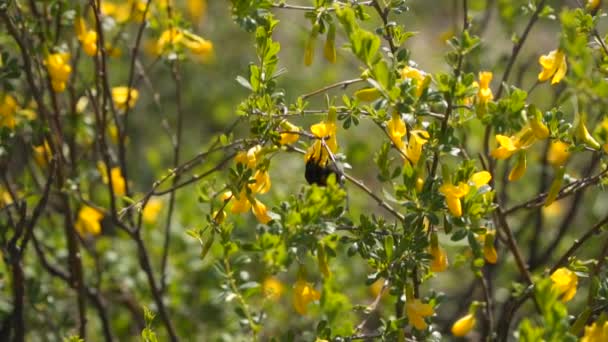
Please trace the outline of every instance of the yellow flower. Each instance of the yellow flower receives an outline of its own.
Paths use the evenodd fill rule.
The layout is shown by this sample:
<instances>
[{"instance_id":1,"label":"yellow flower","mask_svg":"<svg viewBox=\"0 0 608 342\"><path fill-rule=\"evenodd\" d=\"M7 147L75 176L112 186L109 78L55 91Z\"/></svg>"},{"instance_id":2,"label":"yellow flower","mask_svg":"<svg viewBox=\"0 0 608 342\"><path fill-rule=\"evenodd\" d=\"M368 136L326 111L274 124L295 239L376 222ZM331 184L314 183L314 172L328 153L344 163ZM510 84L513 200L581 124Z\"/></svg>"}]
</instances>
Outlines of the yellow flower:
<instances>
[{"instance_id":1,"label":"yellow flower","mask_svg":"<svg viewBox=\"0 0 608 342\"><path fill-rule=\"evenodd\" d=\"M9 191L8 191L3 187L0 186L0 208L2 208L9 205L13 203L13 199Z\"/></svg>"},{"instance_id":2,"label":"yellow flower","mask_svg":"<svg viewBox=\"0 0 608 342\"><path fill-rule=\"evenodd\" d=\"M569 145L561 141L555 140L557 141L552 141L548 153L547 158L547 162L551 164L552 166L556 167L560 167L564 165L567 161L571 153L568 151Z\"/></svg>"},{"instance_id":3,"label":"yellow flower","mask_svg":"<svg viewBox=\"0 0 608 342\"><path fill-rule=\"evenodd\" d=\"M100 9L103 15L113 17L117 22L121 24L126 22L130 19L136 22L141 22L143 19L143 12L145 8L145 2L138 0L130 0L117 4L105 0L101 2L101 7Z\"/></svg>"},{"instance_id":4,"label":"yellow flower","mask_svg":"<svg viewBox=\"0 0 608 342\"><path fill-rule=\"evenodd\" d=\"M375 298L376 298L380 295L383 288L384 287L385 279L381 278L380 278L377 280L369 286L369 291L371 295Z\"/></svg>"},{"instance_id":5,"label":"yellow flower","mask_svg":"<svg viewBox=\"0 0 608 342\"><path fill-rule=\"evenodd\" d=\"M492 91L490 87L490 83L493 77L492 72L479 72L479 88L477 96L479 103L483 105L493 100L493 95Z\"/></svg>"},{"instance_id":6,"label":"yellow flower","mask_svg":"<svg viewBox=\"0 0 608 342\"><path fill-rule=\"evenodd\" d=\"M174 47L172 46L179 44L183 40L184 36L182 30L172 27L162 32L158 40L157 39L156 50L156 54L162 54L168 46Z\"/></svg>"},{"instance_id":7,"label":"yellow flower","mask_svg":"<svg viewBox=\"0 0 608 342\"><path fill-rule=\"evenodd\" d=\"M97 51L97 32L94 30L88 30L85 22L82 17L77 17L75 21L75 32L78 39L81 43L84 51L87 55L92 56L96 55Z\"/></svg>"},{"instance_id":8,"label":"yellow flower","mask_svg":"<svg viewBox=\"0 0 608 342\"><path fill-rule=\"evenodd\" d=\"M70 65L69 66L70 54L68 53L54 53L47 56L45 60L45 64L51 80L52 87L54 91L59 93L65 91L66 84L69 79L72 69Z\"/></svg>"},{"instance_id":9,"label":"yellow flower","mask_svg":"<svg viewBox=\"0 0 608 342\"><path fill-rule=\"evenodd\" d=\"M182 40L182 44L187 48L194 54L198 56L202 56L203 57L208 56L212 53L213 49L213 45L211 41L205 39L195 34L188 31L183 31L185 39Z\"/></svg>"},{"instance_id":10,"label":"yellow flower","mask_svg":"<svg viewBox=\"0 0 608 342\"><path fill-rule=\"evenodd\" d=\"M126 193L126 182L122 175L120 167L114 167L110 169L110 173L112 180L112 184L111 186L115 195L120 196L124 196ZM107 173L105 164L102 162L98 162L98 169L101 175L104 184L109 184L109 178Z\"/></svg>"},{"instance_id":11,"label":"yellow flower","mask_svg":"<svg viewBox=\"0 0 608 342\"><path fill-rule=\"evenodd\" d=\"M307 305L312 301L320 300L321 294L315 290L313 286L309 283L302 279L298 279L295 284L294 289L294 293L293 304L295 309L299 314L304 315L307 313Z\"/></svg>"},{"instance_id":12,"label":"yellow flower","mask_svg":"<svg viewBox=\"0 0 608 342\"><path fill-rule=\"evenodd\" d=\"M281 281L274 277L266 277L262 284L262 291L265 296L269 299L273 301L278 301L284 292L284 286Z\"/></svg>"},{"instance_id":13,"label":"yellow flower","mask_svg":"<svg viewBox=\"0 0 608 342\"><path fill-rule=\"evenodd\" d=\"M500 146L491 152L491 155L496 159L507 159L518 150L518 149L513 138L498 134L495 137L497 141Z\"/></svg>"},{"instance_id":14,"label":"yellow flower","mask_svg":"<svg viewBox=\"0 0 608 342\"><path fill-rule=\"evenodd\" d=\"M15 114L19 107L17 102L13 96L7 94L1 99L0 104L0 127L7 127L12 129L16 126Z\"/></svg>"},{"instance_id":15,"label":"yellow flower","mask_svg":"<svg viewBox=\"0 0 608 342\"><path fill-rule=\"evenodd\" d=\"M187 0L186 5L187 11L189 15L193 22L198 22L203 16L206 12L207 6L206 0Z\"/></svg>"},{"instance_id":16,"label":"yellow flower","mask_svg":"<svg viewBox=\"0 0 608 342\"><path fill-rule=\"evenodd\" d=\"M608 341L608 321L606 321L602 324L598 324L598 322L595 322L589 326L585 326L584 336L580 340L580 342L603 342Z\"/></svg>"},{"instance_id":17,"label":"yellow flower","mask_svg":"<svg viewBox=\"0 0 608 342\"><path fill-rule=\"evenodd\" d=\"M460 198L464 197L469 191L469 187L468 184L461 182L456 186L452 184L448 183L443 184L438 190L446 197L446 203L450 212L455 216L458 217L462 216L462 207Z\"/></svg>"},{"instance_id":18,"label":"yellow flower","mask_svg":"<svg viewBox=\"0 0 608 342\"><path fill-rule=\"evenodd\" d=\"M254 202L252 204L252 210L259 223L266 224L273 219L268 215L268 214L266 206L260 201L254 198Z\"/></svg>"},{"instance_id":19,"label":"yellow flower","mask_svg":"<svg viewBox=\"0 0 608 342\"><path fill-rule=\"evenodd\" d=\"M558 50L553 50L547 55L543 55L539 58L539 62L543 69L538 76L538 80L541 82L547 81L547 80L552 77L551 84L557 84L563 79L566 74L567 70L566 56L562 51Z\"/></svg>"},{"instance_id":20,"label":"yellow flower","mask_svg":"<svg viewBox=\"0 0 608 342\"><path fill-rule=\"evenodd\" d=\"M271 182L270 177L268 171L257 170L253 178L255 182L249 184L249 187L253 193L263 194L268 192L271 186Z\"/></svg>"},{"instance_id":21,"label":"yellow flower","mask_svg":"<svg viewBox=\"0 0 608 342\"><path fill-rule=\"evenodd\" d=\"M79 211L77 220L74 227L78 233L82 236L91 235L96 236L101 233L101 221L103 217L102 213L96 209L88 206L83 206Z\"/></svg>"},{"instance_id":22,"label":"yellow flower","mask_svg":"<svg viewBox=\"0 0 608 342\"><path fill-rule=\"evenodd\" d=\"M430 82L430 76L422 74L424 73L418 69L411 67L407 66L400 70L401 79L409 79L416 80L416 97L420 97Z\"/></svg>"},{"instance_id":23,"label":"yellow flower","mask_svg":"<svg viewBox=\"0 0 608 342\"><path fill-rule=\"evenodd\" d=\"M515 181L521 178L525 173L527 169L527 160L525 152L521 152L515 166L510 172L508 176L508 180L511 181Z\"/></svg>"},{"instance_id":24,"label":"yellow flower","mask_svg":"<svg viewBox=\"0 0 608 342\"><path fill-rule=\"evenodd\" d=\"M436 272L442 272L446 270L449 264L447 254L441 246L437 245L436 247L431 246L430 250L430 254L431 254L433 258L430 267L431 271Z\"/></svg>"},{"instance_id":25,"label":"yellow flower","mask_svg":"<svg viewBox=\"0 0 608 342\"><path fill-rule=\"evenodd\" d=\"M415 298L416 299L406 301L406 314L411 325L412 325L418 330L424 330L427 328L427 324L423 318L434 315L433 307L429 304L422 303L419 299Z\"/></svg>"},{"instance_id":26,"label":"yellow flower","mask_svg":"<svg viewBox=\"0 0 608 342\"><path fill-rule=\"evenodd\" d=\"M238 196L234 196L235 201L234 202L231 208L231 212L234 214L244 213L248 211L251 207L251 205L248 198L247 197L246 192L244 189Z\"/></svg>"},{"instance_id":27,"label":"yellow flower","mask_svg":"<svg viewBox=\"0 0 608 342\"><path fill-rule=\"evenodd\" d=\"M240 163L247 166L247 167L251 169L255 168L255 167L257 163L257 155L261 152L262 148L259 144L245 151L240 151L235 157L235 161L236 163Z\"/></svg>"},{"instance_id":28,"label":"yellow flower","mask_svg":"<svg viewBox=\"0 0 608 342\"><path fill-rule=\"evenodd\" d=\"M295 133L281 133L280 135L280 139L279 143L282 145L291 144L293 144L298 141L299 137L299 134ZM289 132L300 132L300 128L294 125L287 121L283 121L281 125L283 129Z\"/></svg>"},{"instance_id":29,"label":"yellow flower","mask_svg":"<svg viewBox=\"0 0 608 342\"><path fill-rule=\"evenodd\" d=\"M483 236L484 240L483 245L483 253L484 257L487 262L492 264L496 264L498 256L494 245L495 235L495 231L488 231Z\"/></svg>"},{"instance_id":30,"label":"yellow flower","mask_svg":"<svg viewBox=\"0 0 608 342\"><path fill-rule=\"evenodd\" d=\"M590 12L594 12L597 11L597 10L601 4L601 0L588 0L587 3L586 7ZM607 335L607 339L608 341L608 337Z\"/></svg>"},{"instance_id":31,"label":"yellow flower","mask_svg":"<svg viewBox=\"0 0 608 342\"><path fill-rule=\"evenodd\" d=\"M405 148L404 153L408 160L412 165L416 165L421 157L423 145L427 143L429 138L428 132L421 130L415 130L411 132L409 140L407 145Z\"/></svg>"},{"instance_id":32,"label":"yellow flower","mask_svg":"<svg viewBox=\"0 0 608 342\"><path fill-rule=\"evenodd\" d=\"M398 112L395 111L390 119L387 123L387 127L389 136L391 140L395 145L398 149L402 149L404 147L404 143L402 139L406 134L407 132L405 123Z\"/></svg>"},{"instance_id":33,"label":"yellow flower","mask_svg":"<svg viewBox=\"0 0 608 342\"><path fill-rule=\"evenodd\" d=\"M223 210L221 211L217 210L212 213L212 219L216 224L220 224L224 222L226 216L226 212Z\"/></svg>"},{"instance_id":34,"label":"yellow flower","mask_svg":"<svg viewBox=\"0 0 608 342\"><path fill-rule=\"evenodd\" d=\"M317 248L317 261L320 272L323 274L324 278L329 278L331 275L331 270L329 269L328 258L323 245L319 245Z\"/></svg>"},{"instance_id":35,"label":"yellow flower","mask_svg":"<svg viewBox=\"0 0 608 342\"><path fill-rule=\"evenodd\" d=\"M551 280L553 281L553 288L557 290L562 297L562 301L566 302L572 299L576 293L577 289L578 280L578 276L572 271L567 268L563 267L553 272L551 276Z\"/></svg>"},{"instance_id":36,"label":"yellow flower","mask_svg":"<svg viewBox=\"0 0 608 342\"><path fill-rule=\"evenodd\" d=\"M319 165L326 165L329 158L329 156L325 148L322 144L321 139L325 139L325 143L331 152L335 153L338 148L336 136L336 126L335 122L327 121L323 121L319 123L312 125L310 129L314 136L317 138L315 142L307 151L305 156L305 160L311 159L316 160Z\"/></svg>"},{"instance_id":37,"label":"yellow flower","mask_svg":"<svg viewBox=\"0 0 608 342\"><path fill-rule=\"evenodd\" d=\"M490 173L487 171L479 171L481 172L477 172L474 174L469 178L469 182L477 188L479 188L484 185L488 184L492 177Z\"/></svg>"},{"instance_id":38,"label":"yellow flower","mask_svg":"<svg viewBox=\"0 0 608 342\"><path fill-rule=\"evenodd\" d=\"M534 117L529 121L530 127L535 137L535 138L540 140L548 138L550 134L548 127L544 124L542 120L536 117Z\"/></svg>"},{"instance_id":39,"label":"yellow flower","mask_svg":"<svg viewBox=\"0 0 608 342\"><path fill-rule=\"evenodd\" d=\"M43 168L47 166L52 157L50 146L49 146L47 141L45 141L42 145L34 147L34 159L36 163L39 167Z\"/></svg>"},{"instance_id":40,"label":"yellow flower","mask_svg":"<svg viewBox=\"0 0 608 342\"><path fill-rule=\"evenodd\" d=\"M156 221L159 214L162 209L163 205L163 201L156 199L151 199L147 204L143 210L142 215L143 221L146 223L150 224L154 224Z\"/></svg>"},{"instance_id":41,"label":"yellow flower","mask_svg":"<svg viewBox=\"0 0 608 342\"><path fill-rule=\"evenodd\" d=\"M454 323L451 329L453 335L458 337L462 337L468 334L474 327L476 323L475 315L471 314L467 314L458 320Z\"/></svg>"},{"instance_id":42,"label":"yellow flower","mask_svg":"<svg viewBox=\"0 0 608 342\"><path fill-rule=\"evenodd\" d=\"M138 98L139 94L138 90L133 88L129 88L125 86L112 87L112 97L115 105L117 109L121 110L125 110L128 108L133 108L135 105Z\"/></svg>"}]
</instances>

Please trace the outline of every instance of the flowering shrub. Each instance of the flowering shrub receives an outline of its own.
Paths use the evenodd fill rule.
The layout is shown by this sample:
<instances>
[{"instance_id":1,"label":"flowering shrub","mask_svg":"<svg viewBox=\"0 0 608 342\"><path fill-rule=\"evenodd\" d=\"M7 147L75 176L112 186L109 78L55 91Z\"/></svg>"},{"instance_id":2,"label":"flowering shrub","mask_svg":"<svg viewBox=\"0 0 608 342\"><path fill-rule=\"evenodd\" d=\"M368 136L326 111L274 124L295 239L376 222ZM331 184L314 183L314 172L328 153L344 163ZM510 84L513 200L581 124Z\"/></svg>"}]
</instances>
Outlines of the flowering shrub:
<instances>
[{"instance_id":1,"label":"flowering shrub","mask_svg":"<svg viewBox=\"0 0 608 342\"><path fill-rule=\"evenodd\" d=\"M608 335L608 244L605 196L608 144L608 50L600 25L605 16L600 1L577 2L460 0L427 4L406 0L233 0L229 2L152 0L106 1L0 1L0 181L0 336L2 340L155 340L399 341L447 339L549 341L604 341ZM454 22L430 60L415 48L418 37L430 38L434 32L416 31L414 20L441 7ZM494 46L505 33L513 39Z\"/></svg>"}]
</instances>

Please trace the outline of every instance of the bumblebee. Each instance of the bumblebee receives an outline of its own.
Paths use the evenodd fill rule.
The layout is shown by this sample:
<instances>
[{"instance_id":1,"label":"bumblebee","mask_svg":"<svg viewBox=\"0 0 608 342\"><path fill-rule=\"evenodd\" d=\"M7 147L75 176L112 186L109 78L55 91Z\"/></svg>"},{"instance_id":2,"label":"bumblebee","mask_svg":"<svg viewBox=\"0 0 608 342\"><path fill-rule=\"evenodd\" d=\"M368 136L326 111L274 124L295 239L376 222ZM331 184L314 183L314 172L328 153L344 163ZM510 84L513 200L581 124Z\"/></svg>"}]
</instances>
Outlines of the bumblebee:
<instances>
[{"instance_id":1,"label":"bumblebee","mask_svg":"<svg viewBox=\"0 0 608 342\"><path fill-rule=\"evenodd\" d=\"M311 156L306 162L305 175L306 180L310 184L316 184L320 186L326 186L328 177L332 174L334 174L340 186L344 186L344 177L342 172L333 161L327 161L323 166L320 161L321 158L317 159Z\"/></svg>"}]
</instances>

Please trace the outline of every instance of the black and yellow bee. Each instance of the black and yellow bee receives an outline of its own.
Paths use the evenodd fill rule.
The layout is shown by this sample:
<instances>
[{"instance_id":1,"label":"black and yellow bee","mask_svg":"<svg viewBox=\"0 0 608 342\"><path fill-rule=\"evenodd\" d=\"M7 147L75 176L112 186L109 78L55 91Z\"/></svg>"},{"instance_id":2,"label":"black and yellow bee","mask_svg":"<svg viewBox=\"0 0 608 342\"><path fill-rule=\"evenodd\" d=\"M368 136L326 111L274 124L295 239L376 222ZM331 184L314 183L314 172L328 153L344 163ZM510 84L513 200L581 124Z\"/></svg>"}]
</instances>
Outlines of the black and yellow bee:
<instances>
[{"instance_id":1,"label":"black and yellow bee","mask_svg":"<svg viewBox=\"0 0 608 342\"><path fill-rule=\"evenodd\" d=\"M338 167L335 162L328 160L323 166L319 160L322 158L316 159L312 156L306 161L305 176L306 179L309 184L316 184L320 186L327 186L327 180L330 175L334 174L338 182L342 187L344 184L344 176L342 171Z\"/></svg>"}]
</instances>

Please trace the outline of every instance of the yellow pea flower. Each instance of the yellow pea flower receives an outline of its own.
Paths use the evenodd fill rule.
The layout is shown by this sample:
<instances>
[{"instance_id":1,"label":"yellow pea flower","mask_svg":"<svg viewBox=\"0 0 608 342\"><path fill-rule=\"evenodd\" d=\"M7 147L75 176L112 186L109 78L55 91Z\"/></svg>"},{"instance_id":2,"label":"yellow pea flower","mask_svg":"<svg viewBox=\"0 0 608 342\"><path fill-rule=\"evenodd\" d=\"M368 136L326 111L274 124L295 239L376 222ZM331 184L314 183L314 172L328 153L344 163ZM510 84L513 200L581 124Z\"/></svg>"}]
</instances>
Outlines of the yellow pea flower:
<instances>
[{"instance_id":1,"label":"yellow pea flower","mask_svg":"<svg viewBox=\"0 0 608 342\"><path fill-rule=\"evenodd\" d=\"M553 272L551 276L551 280L553 281L553 288L557 290L560 295L563 302L566 302L572 299L575 295L577 290L578 280L578 276L572 271L567 268L563 267Z\"/></svg>"},{"instance_id":2,"label":"yellow pea flower","mask_svg":"<svg viewBox=\"0 0 608 342\"><path fill-rule=\"evenodd\" d=\"M446 203L450 212L457 217L462 217L462 207L460 198L461 198L468 194L469 190L468 184L461 182L456 186L452 184L448 183L443 184L438 190L446 197Z\"/></svg>"},{"instance_id":3,"label":"yellow pea flower","mask_svg":"<svg viewBox=\"0 0 608 342\"><path fill-rule=\"evenodd\" d=\"M13 203L13 199L11 195L4 187L0 187L0 208L2 208L9 205Z\"/></svg>"},{"instance_id":4,"label":"yellow pea flower","mask_svg":"<svg viewBox=\"0 0 608 342\"><path fill-rule=\"evenodd\" d=\"M547 162L551 164L552 166L556 167L560 167L564 165L567 161L571 153L568 151L569 145L561 141L556 140L551 142L548 153L547 158Z\"/></svg>"},{"instance_id":5,"label":"yellow pea flower","mask_svg":"<svg viewBox=\"0 0 608 342\"><path fill-rule=\"evenodd\" d=\"M423 318L431 316L435 313L434 312L432 305L423 303L419 299L415 298L415 299L406 301L406 314L411 325L418 330L424 330L427 328L427 324Z\"/></svg>"},{"instance_id":6,"label":"yellow pea flower","mask_svg":"<svg viewBox=\"0 0 608 342\"><path fill-rule=\"evenodd\" d=\"M565 76L567 71L567 67L566 56L560 49L551 51L548 55L542 55L539 59L539 64L543 67L542 71L538 74L538 81L544 82L551 78L551 84L556 84L560 82Z\"/></svg>"},{"instance_id":7,"label":"yellow pea flower","mask_svg":"<svg viewBox=\"0 0 608 342\"><path fill-rule=\"evenodd\" d=\"M0 127L7 127L11 129L15 127L16 123L15 114L19 107L17 102L13 96L7 94L2 97L0 104Z\"/></svg>"},{"instance_id":8,"label":"yellow pea flower","mask_svg":"<svg viewBox=\"0 0 608 342\"><path fill-rule=\"evenodd\" d=\"M496 264L498 256L497 253L496 249L494 245L495 237L495 231L488 231L487 233L482 236L484 237L483 250L484 259L489 263L492 264Z\"/></svg>"},{"instance_id":9,"label":"yellow pea flower","mask_svg":"<svg viewBox=\"0 0 608 342\"><path fill-rule=\"evenodd\" d=\"M157 219L159 214L163 207L163 202L160 200L156 199L153 199L149 200L142 213L142 217L144 222L149 224L153 224L155 223Z\"/></svg>"},{"instance_id":10,"label":"yellow pea flower","mask_svg":"<svg viewBox=\"0 0 608 342\"><path fill-rule=\"evenodd\" d=\"M388 134L391 140L395 145L399 149L403 149L404 145L402 138L406 135L407 131L405 123L402 118L400 114L396 110L392 115L391 119L387 122L387 126Z\"/></svg>"},{"instance_id":11,"label":"yellow pea flower","mask_svg":"<svg viewBox=\"0 0 608 342\"><path fill-rule=\"evenodd\" d=\"M234 214L244 213L248 211L251 207L251 203L247 197L246 192L244 189L238 196L234 196L234 203L232 204L231 211Z\"/></svg>"},{"instance_id":12,"label":"yellow pea flower","mask_svg":"<svg viewBox=\"0 0 608 342\"><path fill-rule=\"evenodd\" d=\"M291 144L293 144L299 140L299 134L295 133L281 133L280 135L280 139L279 143L282 145ZM300 128L287 121L283 121L281 125L283 129L289 132L300 132Z\"/></svg>"},{"instance_id":13,"label":"yellow pea flower","mask_svg":"<svg viewBox=\"0 0 608 342\"><path fill-rule=\"evenodd\" d=\"M472 184L473 185L477 188L479 188L484 185L488 184L492 178L490 172L486 171L481 171L473 174L469 179L468 183Z\"/></svg>"},{"instance_id":14,"label":"yellow pea flower","mask_svg":"<svg viewBox=\"0 0 608 342\"><path fill-rule=\"evenodd\" d=\"M89 56L95 56L97 52L97 32L94 30L88 30L86 24L85 20L81 17L77 17L75 21L75 27L74 27L76 35L82 46L85 53Z\"/></svg>"},{"instance_id":15,"label":"yellow pea flower","mask_svg":"<svg viewBox=\"0 0 608 342\"><path fill-rule=\"evenodd\" d=\"M585 326L584 335L580 340L580 342L601 342L608 341L608 321L606 321L602 324L598 324L598 322L595 322L589 326Z\"/></svg>"},{"instance_id":16,"label":"yellow pea flower","mask_svg":"<svg viewBox=\"0 0 608 342\"><path fill-rule=\"evenodd\" d=\"M173 27L162 32L156 43L156 54L160 55L169 47L173 47L178 44L184 39L183 31L177 28Z\"/></svg>"},{"instance_id":17,"label":"yellow pea flower","mask_svg":"<svg viewBox=\"0 0 608 342\"><path fill-rule=\"evenodd\" d=\"M492 91L490 87L490 83L493 77L492 72L486 72L480 72L479 75L479 85L478 83L479 88L478 92L477 97L479 104L484 105L493 100L493 95Z\"/></svg>"},{"instance_id":18,"label":"yellow pea flower","mask_svg":"<svg viewBox=\"0 0 608 342\"><path fill-rule=\"evenodd\" d=\"M431 261L430 269L434 272L442 272L446 270L449 264L447 254L441 246L438 245L434 247L432 245L430 248L430 253L433 258Z\"/></svg>"},{"instance_id":19,"label":"yellow pea flower","mask_svg":"<svg viewBox=\"0 0 608 342\"><path fill-rule=\"evenodd\" d=\"M458 320L452 325L451 331L453 335L458 337L462 337L466 335L475 327L476 321L474 314L469 313Z\"/></svg>"},{"instance_id":20,"label":"yellow pea flower","mask_svg":"<svg viewBox=\"0 0 608 342\"><path fill-rule=\"evenodd\" d=\"M402 68L400 72L402 80L409 79L416 80L416 97L420 97L424 91L428 86L432 78L428 75L424 75L424 74L421 70L411 67L407 66Z\"/></svg>"},{"instance_id":21,"label":"yellow pea flower","mask_svg":"<svg viewBox=\"0 0 608 342\"><path fill-rule=\"evenodd\" d=\"M492 157L500 160L509 158L513 154L519 149L515 144L513 137L504 136L504 135L497 134L495 137L497 142L500 146L491 152Z\"/></svg>"},{"instance_id":22,"label":"yellow pea flower","mask_svg":"<svg viewBox=\"0 0 608 342\"><path fill-rule=\"evenodd\" d=\"M248 168L253 169L256 167L258 154L261 152L262 148L260 145L257 145L252 147L246 151L240 151L235 157L235 162L240 163L247 166Z\"/></svg>"},{"instance_id":23,"label":"yellow pea flower","mask_svg":"<svg viewBox=\"0 0 608 342\"><path fill-rule=\"evenodd\" d=\"M129 88L125 86L112 87L112 97L115 105L117 109L125 111L128 108L133 108L137 101L139 94L138 90L133 88Z\"/></svg>"},{"instance_id":24,"label":"yellow pea flower","mask_svg":"<svg viewBox=\"0 0 608 342\"><path fill-rule=\"evenodd\" d=\"M281 281L274 277L266 277L262 284L262 291L265 297L273 301L278 301L284 292L284 286Z\"/></svg>"},{"instance_id":25,"label":"yellow pea flower","mask_svg":"<svg viewBox=\"0 0 608 342\"><path fill-rule=\"evenodd\" d=\"M308 149L304 160L314 159L312 160L317 160L319 165L325 165L330 157L322 144L321 139L325 139L325 143L331 152L335 153L338 148L336 136L336 132L337 128L335 122L329 120L327 121L323 121L317 124L311 125L310 130L317 139L313 145Z\"/></svg>"},{"instance_id":26,"label":"yellow pea flower","mask_svg":"<svg viewBox=\"0 0 608 342\"><path fill-rule=\"evenodd\" d=\"M70 54L68 53L54 53L48 55L45 60L44 63L51 79L51 84L54 91L58 93L65 91L66 84L69 79L72 69L70 65L69 66Z\"/></svg>"},{"instance_id":27,"label":"yellow pea flower","mask_svg":"<svg viewBox=\"0 0 608 342\"><path fill-rule=\"evenodd\" d=\"M298 279L294 286L294 293L293 304L295 309L299 314L304 315L307 313L307 305L312 301L319 300L321 296L320 292L316 291L312 285L303 279Z\"/></svg>"},{"instance_id":28,"label":"yellow pea flower","mask_svg":"<svg viewBox=\"0 0 608 342\"><path fill-rule=\"evenodd\" d=\"M110 173L112 180L112 184L111 186L115 195L120 196L124 196L126 193L126 182L122 175L120 167L113 167L110 169ZM104 184L109 184L109 178L107 173L105 164L102 162L98 162L98 169L101 175Z\"/></svg>"},{"instance_id":29,"label":"yellow pea flower","mask_svg":"<svg viewBox=\"0 0 608 342\"><path fill-rule=\"evenodd\" d=\"M548 138L550 134L548 127L543 123L541 119L535 117L531 119L529 123L535 138L540 140Z\"/></svg>"},{"instance_id":30,"label":"yellow pea flower","mask_svg":"<svg viewBox=\"0 0 608 342\"><path fill-rule=\"evenodd\" d=\"M273 219L268 215L268 214L266 206L260 201L254 198L254 202L252 204L252 210L259 223L266 224Z\"/></svg>"},{"instance_id":31,"label":"yellow pea flower","mask_svg":"<svg viewBox=\"0 0 608 342\"><path fill-rule=\"evenodd\" d=\"M217 210L213 212L211 217L216 224L220 224L224 221L226 216L226 212L223 210L221 211Z\"/></svg>"},{"instance_id":32,"label":"yellow pea flower","mask_svg":"<svg viewBox=\"0 0 608 342\"><path fill-rule=\"evenodd\" d=\"M208 56L212 53L213 49L213 45L211 41L205 39L191 32L187 31L183 31L183 35L185 39L180 42L194 54L198 56L204 57Z\"/></svg>"},{"instance_id":33,"label":"yellow pea flower","mask_svg":"<svg viewBox=\"0 0 608 342\"><path fill-rule=\"evenodd\" d=\"M253 193L263 194L268 192L271 186L271 182L270 177L268 171L257 170L253 178L255 181L255 183L249 184L249 187Z\"/></svg>"},{"instance_id":34,"label":"yellow pea flower","mask_svg":"<svg viewBox=\"0 0 608 342\"><path fill-rule=\"evenodd\" d=\"M194 23L199 22L201 19L205 14L207 10L207 1L205 0L187 0L186 5L187 12Z\"/></svg>"},{"instance_id":35,"label":"yellow pea flower","mask_svg":"<svg viewBox=\"0 0 608 342\"><path fill-rule=\"evenodd\" d=\"M43 141L45 142L40 146L36 146L33 148L34 152L33 156L36 163L39 167L43 168L47 166L52 157L52 155L50 147L47 141Z\"/></svg>"},{"instance_id":36,"label":"yellow pea flower","mask_svg":"<svg viewBox=\"0 0 608 342\"><path fill-rule=\"evenodd\" d=\"M410 135L410 137L407 145L403 151L408 160L412 165L416 165L421 157L423 146L428 142L429 136L428 132L423 130L413 130Z\"/></svg>"},{"instance_id":37,"label":"yellow pea flower","mask_svg":"<svg viewBox=\"0 0 608 342\"><path fill-rule=\"evenodd\" d=\"M317 248L317 261L320 272L322 273L325 278L329 278L331 276L331 272L329 268L328 259L325 249L323 245L319 245Z\"/></svg>"},{"instance_id":38,"label":"yellow pea flower","mask_svg":"<svg viewBox=\"0 0 608 342\"><path fill-rule=\"evenodd\" d=\"M101 233L101 221L103 217L102 213L96 209L88 206L83 206L79 211L77 220L74 226L76 230L79 234L81 236L91 235L96 236Z\"/></svg>"}]
</instances>

